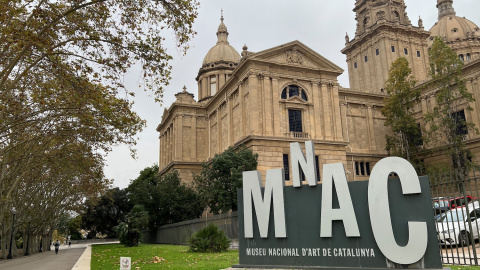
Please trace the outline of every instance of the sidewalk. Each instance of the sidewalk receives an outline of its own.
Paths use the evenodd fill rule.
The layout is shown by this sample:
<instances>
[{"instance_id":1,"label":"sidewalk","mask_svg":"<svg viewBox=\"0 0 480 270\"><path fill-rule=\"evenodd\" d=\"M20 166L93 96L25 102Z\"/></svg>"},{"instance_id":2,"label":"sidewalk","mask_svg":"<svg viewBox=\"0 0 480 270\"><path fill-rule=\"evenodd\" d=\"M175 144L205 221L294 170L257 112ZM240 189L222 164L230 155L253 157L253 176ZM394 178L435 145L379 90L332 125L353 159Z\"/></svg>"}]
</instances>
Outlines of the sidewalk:
<instances>
[{"instance_id":1,"label":"sidewalk","mask_svg":"<svg viewBox=\"0 0 480 270\"><path fill-rule=\"evenodd\" d=\"M36 253L28 256L23 256L7 260L0 260L0 269L5 270L23 270L27 269L44 270L71 270L75 264L87 248L87 245L72 245L70 249L65 245L61 245L58 255L56 254L52 245L52 251L45 251L40 253ZM76 268L88 270L91 268L90 267L86 268Z\"/></svg>"},{"instance_id":2,"label":"sidewalk","mask_svg":"<svg viewBox=\"0 0 480 270\"><path fill-rule=\"evenodd\" d=\"M52 251L45 251L41 253L36 253L29 256L23 256L9 260L0 260L0 270L24 270L28 269L43 270L90 270L91 252L91 244L72 244L70 249L67 245L61 245L58 254L55 254L54 247L51 245ZM119 243L118 242L112 242L98 243L101 244L106 244Z\"/></svg>"}]
</instances>

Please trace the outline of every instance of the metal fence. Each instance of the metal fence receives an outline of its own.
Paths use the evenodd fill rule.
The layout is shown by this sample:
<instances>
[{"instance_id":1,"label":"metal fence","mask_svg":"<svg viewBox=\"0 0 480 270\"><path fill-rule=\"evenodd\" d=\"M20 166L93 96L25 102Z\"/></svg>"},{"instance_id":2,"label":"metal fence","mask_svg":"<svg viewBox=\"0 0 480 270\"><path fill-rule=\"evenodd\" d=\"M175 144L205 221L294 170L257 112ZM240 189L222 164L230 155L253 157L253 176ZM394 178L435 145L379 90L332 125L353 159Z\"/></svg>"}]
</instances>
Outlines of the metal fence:
<instances>
[{"instance_id":1,"label":"metal fence","mask_svg":"<svg viewBox=\"0 0 480 270\"><path fill-rule=\"evenodd\" d=\"M480 178L479 172L473 169L468 173L451 172L429 176L432 196L432 201L433 211L442 260L443 264L468 265L479 265L480 253L479 235L480 225L480 194L479 190Z\"/></svg>"}]
</instances>

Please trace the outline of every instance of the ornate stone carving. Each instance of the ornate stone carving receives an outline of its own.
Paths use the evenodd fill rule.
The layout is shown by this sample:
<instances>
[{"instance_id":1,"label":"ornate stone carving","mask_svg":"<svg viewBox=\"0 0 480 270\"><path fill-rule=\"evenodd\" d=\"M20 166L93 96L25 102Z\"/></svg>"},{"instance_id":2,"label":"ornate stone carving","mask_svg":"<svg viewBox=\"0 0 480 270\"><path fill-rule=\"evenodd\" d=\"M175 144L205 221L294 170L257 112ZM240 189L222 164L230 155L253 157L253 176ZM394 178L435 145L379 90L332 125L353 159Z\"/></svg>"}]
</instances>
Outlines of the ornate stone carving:
<instances>
[{"instance_id":1,"label":"ornate stone carving","mask_svg":"<svg viewBox=\"0 0 480 270\"><path fill-rule=\"evenodd\" d=\"M288 51L286 51L286 61L289 63L299 64L303 64L304 63L303 54L299 52L296 46L294 46L292 50Z\"/></svg>"}]
</instances>

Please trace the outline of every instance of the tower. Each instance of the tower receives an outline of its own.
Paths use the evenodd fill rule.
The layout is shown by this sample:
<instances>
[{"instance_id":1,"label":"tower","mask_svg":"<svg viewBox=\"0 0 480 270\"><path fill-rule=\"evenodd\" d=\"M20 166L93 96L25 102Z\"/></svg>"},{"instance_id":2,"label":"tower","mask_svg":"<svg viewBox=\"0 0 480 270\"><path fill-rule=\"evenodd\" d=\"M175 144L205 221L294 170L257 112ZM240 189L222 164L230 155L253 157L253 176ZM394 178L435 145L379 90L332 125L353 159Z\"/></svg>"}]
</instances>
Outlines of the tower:
<instances>
[{"instance_id":1,"label":"tower","mask_svg":"<svg viewBox=\"0 0 480 270\"><path fill-rule=\"evenodd\" d=\"M423 24L420 18L418 27L412 26L411 22L407 15L404 0L357 0L353 10L356 14L357 27L355 37L351 40L346 36L346 46L342 51L347 57L350 84L350 88L355 91L378 94L383 92L384 83L388 78L388 72L391 65L398 57L405 57L409 62L415 79L421 81L427 79L428 67L428 58L427 41L430 33L423 29Z\"/></svg>"},{"instance_id":2,"label":"tower","mask_svg":"<svg viewBox=\"0 0 480 270\"><path fill-rule=\"evenodd\" d=\"M200 69L196 78L198 85L198 100L200 101L205 100L215 95L230 77L234 69L237 67L240 60L240 54L228 43L228 33L226 25L224 23L223 13L222 11L221 21L217 33L217 43L208 52L203 61L202 67Z\"/></svg>"}]
</instances>

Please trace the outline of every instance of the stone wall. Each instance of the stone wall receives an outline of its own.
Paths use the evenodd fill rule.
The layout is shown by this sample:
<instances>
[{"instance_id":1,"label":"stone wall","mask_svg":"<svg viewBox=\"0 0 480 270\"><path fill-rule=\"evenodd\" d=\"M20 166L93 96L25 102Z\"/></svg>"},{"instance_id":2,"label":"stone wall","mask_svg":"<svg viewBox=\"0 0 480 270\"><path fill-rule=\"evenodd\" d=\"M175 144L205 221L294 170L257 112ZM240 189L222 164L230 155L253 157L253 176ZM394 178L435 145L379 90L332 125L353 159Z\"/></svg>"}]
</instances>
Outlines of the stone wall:
<instances>
[{"instance_id":1,"label":"stone wall","mask_svg":"<svg viewBox=\"0 0 480 270\"><path fill-rule=\"evenodd\" d=\"M224 231L226 236L230 239L238 239L238 212L233 212L229 213L212 216L209 216L173 224L166 225L161 227L155 231L145 231L143 234L143 243L160 244L165 244L186 245L188 240L193 233L204 228L209 224L214 224Z\"/></svg>"}]
</instances>

